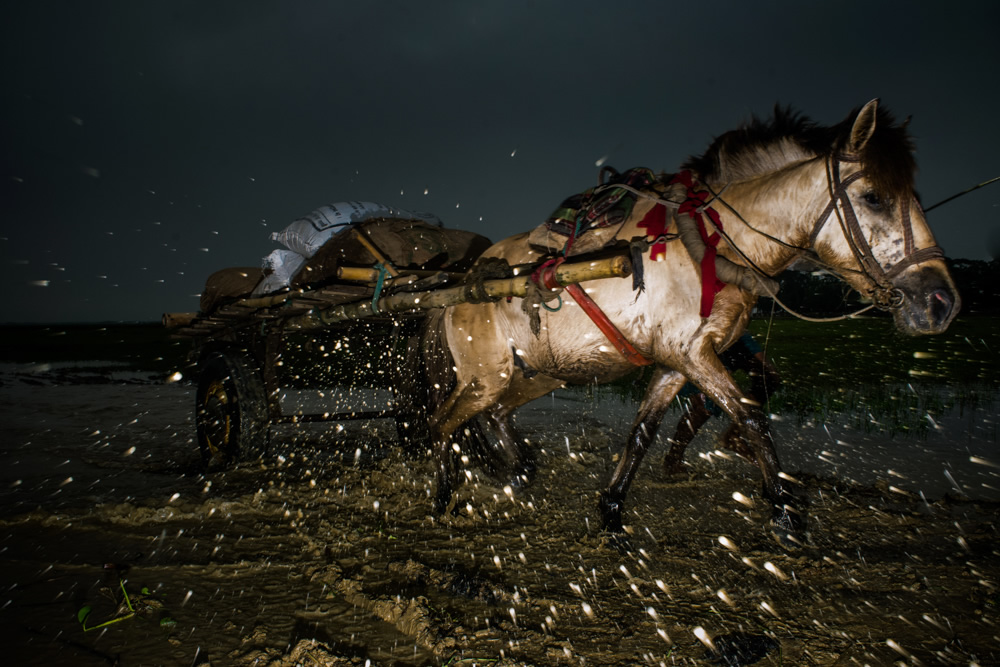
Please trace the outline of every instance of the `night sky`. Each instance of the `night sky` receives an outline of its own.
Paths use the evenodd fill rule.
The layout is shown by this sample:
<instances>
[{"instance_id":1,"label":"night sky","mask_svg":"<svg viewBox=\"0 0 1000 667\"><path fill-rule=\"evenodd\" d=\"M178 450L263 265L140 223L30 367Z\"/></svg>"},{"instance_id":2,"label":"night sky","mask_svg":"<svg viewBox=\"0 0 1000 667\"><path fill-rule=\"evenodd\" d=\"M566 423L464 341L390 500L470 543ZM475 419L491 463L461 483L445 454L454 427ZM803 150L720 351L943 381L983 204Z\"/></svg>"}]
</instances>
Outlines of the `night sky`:
<instances>
[{"instance_id":1,"label":"night sky","mask_svg":"<svg viewBox=\"0 0 1000 667\"><path fill-rule=\"evenodd\" d=\"M1000 174L997 67L1000 63L1000 5L994 2L744 2L679 3L669 2L344 2L176 1L62 2L23 0L3 3L0 15L2 140L0 262L5 304L0 322L156 321L164 311L196 311L205 276L220 267L257 265L276 246L268 235L327 202L363 200L436 213L448 225L499 238L537 226L566 196L596 184L599 158L620 169L638 166L669 170L754 114L767 117L775 103L790 104L823 124L841 121L852 109L877 96L901 119L911 115L918 162L917 186L925 206ZM990 259L1000 245L1000 184L981 189L929 214L939 241L951 258Z\"/></svg>"}]
</instances>

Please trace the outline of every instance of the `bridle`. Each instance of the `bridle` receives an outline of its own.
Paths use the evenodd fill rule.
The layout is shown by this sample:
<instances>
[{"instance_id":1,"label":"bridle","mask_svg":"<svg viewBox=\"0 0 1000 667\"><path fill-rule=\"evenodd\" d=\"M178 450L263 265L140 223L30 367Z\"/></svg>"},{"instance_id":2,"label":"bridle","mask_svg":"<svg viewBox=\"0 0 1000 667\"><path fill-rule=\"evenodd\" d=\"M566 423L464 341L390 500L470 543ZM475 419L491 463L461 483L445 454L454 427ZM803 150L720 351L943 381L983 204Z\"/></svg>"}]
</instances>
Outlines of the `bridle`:
<instances>
[{"instance_id":1,"label":"bridle","mask_svg":"<svg viewBox=\"0 0 1000 667\"><path fill-rule=\"evenodd\" d=\"M944 257L943 249L936 245L915 249L911 219L909 197L900 198L901 219L903 228L903 259L886 269L875 260L870 246L862 230L847 191L848 186L865 175L864 170L858 170L841 180L839 167L841 162L860 162L860 158L854 155L842 154L827 159L827 172L830 201L818 218L811 233L809 247L814 250L817 238L831 216L835 212L846 241L860 268L860 272L868 283L868 290L874 305L883 310L899 308L903 301L902 291L892 285L892 280L909 266L933 259Z\"/></svg>"},{"instance_id":2,"label":"bridle","mask_svg":"<svg viewBox=\"0 0 1000 667\"><path fill-rule=\"evenodd\" d=\"M764 291L785 310L801 319L825 322L849 318L874 307L884 310L898 309L903 304L903 292L892 285L892 280L910 266L930 260L944 257L944 251L937 244L916 250L913 236L909 197L901 198L900 206L904 240L903 259L886 269L874 259L871 247L864 235L847 192L848 186L864 176L864 170L858 170L844 179L840 178L839 162L861 163L860 156L842 153L826 159L827 178L830 201L814 223L809 245L805 247L792 244L756 228L722 197L727 185L717 192L704 183L699 184L708 190L711 196L701 208L707 208L716 201L723 205L750 230L780 245L797 252L799 256L818 265L844 280L844 272L860 274L868 284L868 293L872 300L872 304L847 315L829 318L812 318L796 312L780 301L777 296L762 284ZM860 270L836 268L819 259L815 250L816 240L834 212ZM746 264L753 273L765 277L771 278L747 256L720 226L716 231ZM621 184L612 186L628 190L640 197L668 206L678 207L678 202Z\"/></svg>"}]
</instances>

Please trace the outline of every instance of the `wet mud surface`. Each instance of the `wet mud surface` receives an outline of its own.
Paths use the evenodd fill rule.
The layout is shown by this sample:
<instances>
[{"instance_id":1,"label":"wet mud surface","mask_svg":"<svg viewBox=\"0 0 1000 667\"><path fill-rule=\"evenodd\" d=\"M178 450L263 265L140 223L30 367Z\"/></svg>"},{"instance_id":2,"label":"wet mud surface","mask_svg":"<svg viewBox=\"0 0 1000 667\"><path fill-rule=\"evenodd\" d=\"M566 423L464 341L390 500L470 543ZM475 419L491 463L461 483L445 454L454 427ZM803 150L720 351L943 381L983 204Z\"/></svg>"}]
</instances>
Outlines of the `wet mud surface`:
<instances>
[{"instance_id":1,"label":"wet mud surface","mask_svg":"<svg viewBox=\"0 0 1000 667\"><path fill-rule=\"evenodd\" d=\"M519 417L521 431L539 448L539 473L532 487L514 492L472 468L451 515L430 514L431 461L401 454L390 422L355 422L344 428L277 429L270 459L224 472L202 473L194 440L191 387L140 378L80 384L36 372L31 383L9 371L0 385L0 410L5 422L0 551L0 628L9 664L140 665L917 665L1000 665L1000 606L997 598L1000 506L989 497L921 494L890 475L866 485L788 468L808 503L810 544L791 552L778 547L767 531L757 472L742 461L692 454L689 475L667 479L659 471L665 438L651 453L630 494L624 541L600 532L596 498L609 476L632 409L578 398L542 399Z\"/></svg>"}]
</instances>

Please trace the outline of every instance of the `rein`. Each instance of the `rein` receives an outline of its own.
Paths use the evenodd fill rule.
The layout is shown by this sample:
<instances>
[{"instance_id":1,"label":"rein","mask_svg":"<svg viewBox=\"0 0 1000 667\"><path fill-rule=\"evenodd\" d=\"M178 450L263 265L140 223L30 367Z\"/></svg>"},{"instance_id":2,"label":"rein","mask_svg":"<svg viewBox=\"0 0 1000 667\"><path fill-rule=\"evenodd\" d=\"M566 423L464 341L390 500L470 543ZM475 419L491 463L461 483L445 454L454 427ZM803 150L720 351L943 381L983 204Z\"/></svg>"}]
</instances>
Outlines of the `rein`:
<instances>
[{"instance_id":1,"label":"rein","mask_svg":"<svg viewBox=\"0 0 1000 667\"><path fill-rule=\"evenodd\" d=\"M798 252L801 257L822 267L843 280L843 271L830 266L818 258L813 247L820 233L835 212L846 241L860 269L846 271L862 275L868 284L872 304L847 314L828 318L814 318L799 313L782 302L760 277L771 278L745 254L725 231L710 218L715 230L739 256L757 279L765 293L791 315L809 322L831 322L852 318L871 309L891 310L901 306L903 297L900 289L892 287L891 280L908 267L930 260L945 257L942 249L936 245L915 250L914 244L909 199L900 201L904 241L904 258L886 270L874 259L870 245L865 237L847 192L847 187L865 175L862 169L844 179L840 178L839 162L860 162L857 156L842 154L827 161L828 186L831 200L814 223L808 247L797 246L755 228L733 207L722 196L728 184L718 194L710 190L712 196L703 204L702 211L717 200L751 230L773 242ZM676 206L680 203L626 186L620 186L645 199L663 204Z\"/></svg>"}]
</instances>

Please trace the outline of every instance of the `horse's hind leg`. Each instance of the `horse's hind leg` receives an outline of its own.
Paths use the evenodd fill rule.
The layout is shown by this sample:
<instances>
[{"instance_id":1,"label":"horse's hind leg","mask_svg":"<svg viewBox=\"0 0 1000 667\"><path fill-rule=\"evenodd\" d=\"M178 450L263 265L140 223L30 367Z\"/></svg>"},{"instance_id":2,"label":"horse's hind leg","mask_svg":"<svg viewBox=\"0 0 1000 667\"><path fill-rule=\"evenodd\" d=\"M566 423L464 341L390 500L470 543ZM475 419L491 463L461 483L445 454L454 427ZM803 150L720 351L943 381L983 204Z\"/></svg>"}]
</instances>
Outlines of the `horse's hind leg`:
<instances>
[{"instance_id":1,"label":"horse's hind leg","mask_svg":"<svg viewBox=\"0 0 1000 667\"><path fill-rule=\"evenodd\" d=\"M453 448L451 437L457 428L483 411L491 402L490 392L484 392L481 385L477 387L478 381L474 378L472 383L464 384L460 383L447 399L428 420L431 431L437 470L437 486L433 505L435 513L443 513L450 503L456 476Z\"/></svg>"},{"instance_id":2,"label":"horse's hind leg","mask_svg":"<svg viewBox=\"0 0 1000 667\"><path fill-rule=\"evenodd\" d=\"M511 417L513 410L564 385L564 382L542 374L532 373L529 378L520 369L513 373L510 384L495 406L487 410L486 416L499 444L499 454L502 458L512 486L518 488L528 486L536 473L535 452L525 441L514 426Z\"/></svg>"},{"instance_id":3,"label":"horse's hind leg","mask_svg":"<svg viewBox=\"0 0 1000 667\"><path fill-rule=\"evenodd\" d=\"M445 337L454 363L455 387L449 395L434 411L429 420L437 467L437 489L434 499L434 510L440 513L450 504L456 476L452 434L467 421L492 408L509 389L514 371L513 352L502 340L499 333L490 323L491 317L488 304L480 305L462 304L447 310L441 324L441 332Z\"/></svg>"},{"instance_id":4,"label":"horse's hind leg","mask_svg":"<svg viewBox=\"0 0 1000 667\"><path fill-rule=\"evenodd\" d=\"M677 426L670 449L664 458L663 467L665 473L669 475L687 472L684 462L684 456L686 449L699 430L710 418L711 414L700 396L692 396Z\"/></svg>"},{"instance_id":5,"label":"horse's hind leg","mask_svg":"<svg viewBox=\"0 0 1000 667\"><path fill-rule=\"evenodd\" d=\"M512 422L510 412L502 409L487 410L485 416L498 442L495 466L498 474L509 476L511 485L515 487L526 486L533 478L536 471L536 465L533 451L527 447Z\"/></svg>"},{"instance_id":6,"label":"horse's hind leg","mask_svg":"<svg viewBox=\"0 0 1000 667\"><path fill-rule=\"evenodd\" d=\"M599 503L604 529L613 532L623 532L622 515L624 499L645 453L653 439L665 412L670 403L686 381L685 377L678 372L669 370L664 367L658 367L647 389L632 428L622 457L607 488L602 492Z\"/></svg>"}]
</instances>

